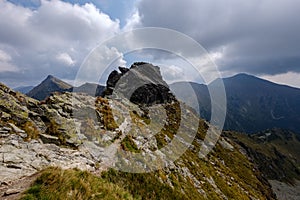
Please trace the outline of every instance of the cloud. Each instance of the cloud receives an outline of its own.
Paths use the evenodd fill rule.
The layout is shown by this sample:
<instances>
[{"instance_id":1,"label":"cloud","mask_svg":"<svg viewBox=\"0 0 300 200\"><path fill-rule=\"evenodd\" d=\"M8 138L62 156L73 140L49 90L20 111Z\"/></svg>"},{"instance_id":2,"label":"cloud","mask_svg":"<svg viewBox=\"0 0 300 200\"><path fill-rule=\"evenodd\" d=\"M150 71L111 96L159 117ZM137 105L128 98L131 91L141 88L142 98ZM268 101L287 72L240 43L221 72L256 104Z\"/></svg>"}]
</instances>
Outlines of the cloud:
<instances>
[{"instance_id":1,"label":"cloud","mask_svg":"<svg viewBox=\"0 0 300 200\"><path fill-rule=\"evenodd\" d=\"M20 69L14 73L0 73L1 80L12 86L17 84L21 78L25 85L36 84L48 74L53 74L61 78L70 79L74 78L77 70L83 60L93 48L105 40L120 32L119 20L113 20L106 14L101 11L91 3L87 3L82 5L73 4L57 0L50 1L42 0L40 4L37 8L33 9L14 4L4 0L0 0L0 49L5 49L7 54L10 55L12 64ZM73 66L72 70L65 70L69 66Z\"/></svg>"},{"instance_id":2,"label":"cloud","mask_svg":"<svg viewBox=\"0 0 300 200\"><path fill-rule=\"evenodd\" d=\"M58 61L67 66L72 66L76 63L71 57L68 53L61 53L57 55L56 58Z\"/></svg>"},{"instance_id":3,"label":"cloud","mask_svg":"<svg viewBox=\"0 0 300 200\"><path fill-rule=\"evenodd\" d=\"M8 53L0 49L0 70L1 74L3 72L17 72L18 70L18 68L11 63L12 58L11 57Z\"/></svg>"},{"instance_id":4,"label":"cloud","mask_svg":"<svg viewBox=\"0 0 300 200\"><path fill-rule=\"evenodd\" d=\"M141 18L138 11L137 11L133 13L134 14L130 16L126 21L126 23L123 29L123 30L128 31L133 30L131 29L136 28L140 26L141 26Z\"/></svg>"},{"instance_id":5,"label":"cloud","mask_svg":"<svg viewBox=\"0 0 300 200\"><path fill-rule=\"evenodd\" d=\"M299 76L300 78L300 73L288 72L288 73L273 75L267 75L261 76L261 78L269 80L276 83L287 85L295 87L300 88L300 81Z\"/></svg>"},{"instance_id":6,"label":"cloud","mask_svg":"<svg viewBox=\"0 0 300 200\"><path fill-rule=\"evenodd\" d=\"M184 79L184 74L183 69L177 66L173 65L169 66L161 66L161 71L162 75L166 81L170 81L168 82L182 80Z\"/></svg>"},{"instance_id":7,"label":"cloud","mask_svg":"<svg viewBox=\"0 0 300 200\"><path fill-rule=\"evenodd\" d=\"M7 62L11 61L11 56L7 53L4 51L0 49L0 61L3 62Z\"/></svg>"},{"instance_id":8,"label":"cloud","mask_svg":"<svg viewBox=\"0 0 300 200\"><path fill-rule=\"evenodd\" d=\"M277 1L267 0L252 0L247 2L238 0L189 0L185 1L177 0L141 0L137 7L140 17L140 22L142 26L161 27L170 28L184 33L195 39L201 44L210 52L219 52L223 55L217 62L221 71L242 72L247 72L255 74L274 74L285 73L289 71L296 72L300 72L300 48L299 44L300 38L300 14L299 9L300 5L300 1L294 0L281 0Z\"/></svg>"},{"instance_id":9,"label":"cloud","mask_svg":"<svg viewBox=\"0 0 300 200\"><path fill-rule=\"evenodd\" d=\"M76 78L74 82L75 85L78 85L82 83L88 82L105 84L108 77L108 76L112 70L115 70L117 66L122 66L123 68L126 64L126 61L124 59L123 53L119 52L117 48L113 47L108 47L104 45L103 45L96 48L88 55L78 71Z\"/></svg>"}]
</instances>

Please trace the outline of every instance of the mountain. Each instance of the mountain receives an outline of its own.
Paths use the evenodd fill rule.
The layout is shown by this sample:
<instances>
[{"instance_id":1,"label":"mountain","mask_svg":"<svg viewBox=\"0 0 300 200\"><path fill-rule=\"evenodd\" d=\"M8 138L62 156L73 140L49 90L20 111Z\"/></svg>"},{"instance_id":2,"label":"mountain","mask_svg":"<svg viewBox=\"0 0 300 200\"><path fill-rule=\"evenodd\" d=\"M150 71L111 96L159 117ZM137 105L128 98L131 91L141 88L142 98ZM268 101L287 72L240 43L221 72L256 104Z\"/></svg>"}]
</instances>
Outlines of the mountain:
<instances>
[{"instance_id":1,"label":"mountain","mask_svg":"<svg viewBox=\"0 0 300 200\"><path fill-rule=\"evenodd\" d=\"M211 152L205 157L199 157L199 152L202 147L207 148L213 145L210 137L205 140L208 124L197 116L184 104L179 111L178 102L156 101L137 102L140 92L132 102L127 99L95 97L78 93L55 93L45 100L41 102L14 91L0 83L0 106L1 110L0 127L1 142L0 151L2 155L0 162L0 197L15 199L21 198L25 199L76 199L208 199L277 199L268 181L262 173L242 150L240 145L226 136L221 136ZM151 102L149 110L150 116L143 115L144 110L140 110L137 105L146 104ZM186 146L182 156L173 161L168 158L176 154L177 150ZM179 126L184 120L187 124L179 128L184 134L176 134ZM131 173L130 169L141 171L151 170L148 173ZM142 73L139 80L146 80ZM147 87L143 89L152 91L152 87ZM192 129L195 124L199 125L197 129ZM156 96L154 92L149 97ZM195 138L190 134L195 132ZM167 92L161 96L168 96ZM178 118L181 112L183 117ZM162 167L156 170L157 165ZM164 87L163 91L169 92Z\"/></svg>"},{"instance_id":2,"label":"mountain","mask_svg":"<svg viewBox=\"0 0 300 200\"><path fill-rule=\"evenodd\" d=\"M38 100L43 100L50 96L52 93L57 92L68 92L83 93L87 94L91 96L100 96L104 90L105 87L101 85L92 83L86 83L78 87L74 87L71 85L51 75L48 76L48 77L37 86L33 88L28 92L27 93L28 96L34 98Z\"/></svg>"},{"instance_id":3,"label":"mountain","mask_svg":"<svg viewBox=\"0 0 300 200\"><path fill-rule=\"evenodd\" d=\"M226 90L227 108L227 112L224 130L234 130L249 133L253 133L276 127L291 130L297 133L300 133L300 89L278 84L249 75L245 74L239 74L229 78L222 79ZM195 83L175 83L170 86L176 93L178 98L184 101L193 108L197 108L197 102L190 102L188 93L180 88L186 87L183 85L185 84L191 85L196 94L199 103L200 111L200 116L208 120L210 119L210 101L207 86ZM220 79L218 79L209 84L209 87L215 87Z\"/></svg>"},{"instance_id":4,"label":"mountain","mask_svg":"<svg viewBox=\"0 0 300 200\"><path fill-rule=\"evenodd\" d=\"M34 87L35 86L23 86L15 88L14 89L14 90L22 93L25 94L32 90Z\"/></svg>"},{"instance_id":5,"label":"mountain","mask_svg":"<svg viewBox=\"0 0 300 200\"><path fill-rule=\"evenodd\" d=\"M43 100L47 97L51 95L51 93L56 92L62 92L70 90L72 87L71 85L51 75L49 75L48 77L37 86L27 93L28 96L34 98L38 100Z\"/></svg>"},{"instance_id":6,"label":"mountain","mask_svg":"<svg viewBox=\"0 0 300 200\"><path fill-rule=\"evenodd\" d=\"M101 85L92 83L86 83L78 87L74 87L69 91L81 93L85 93L92 96L100 96L104 90L105 87Z\"/></svg>"}]
</instances>

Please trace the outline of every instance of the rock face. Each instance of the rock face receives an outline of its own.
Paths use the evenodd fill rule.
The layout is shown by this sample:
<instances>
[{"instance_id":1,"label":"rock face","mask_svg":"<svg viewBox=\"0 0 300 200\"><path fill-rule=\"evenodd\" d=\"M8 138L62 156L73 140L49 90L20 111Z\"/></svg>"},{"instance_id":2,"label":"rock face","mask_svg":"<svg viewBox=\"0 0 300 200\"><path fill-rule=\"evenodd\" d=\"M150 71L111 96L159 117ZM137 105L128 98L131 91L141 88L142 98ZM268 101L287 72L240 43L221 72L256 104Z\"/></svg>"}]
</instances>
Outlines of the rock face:
<instances>
[{"instance_id":1,"label":"rock face","mask_svg":"<svg viewBox=\"0 0 300 200\"><path fill-rule=\"evenodd\" d=\"M109 96L115 94L121 95L129 100L134 103L140 105L147 105L160 104L170 102L175 100L175 96L171 93L169 88L167 84L163 79L161 75L159 67L153 65L148 63L141 62L137 62L132 65L130 69L121 67L119 67L120 73L115 70L109 75L107 82L107 86L103 93L103 96Z\"/></svg>"}]
</instances>

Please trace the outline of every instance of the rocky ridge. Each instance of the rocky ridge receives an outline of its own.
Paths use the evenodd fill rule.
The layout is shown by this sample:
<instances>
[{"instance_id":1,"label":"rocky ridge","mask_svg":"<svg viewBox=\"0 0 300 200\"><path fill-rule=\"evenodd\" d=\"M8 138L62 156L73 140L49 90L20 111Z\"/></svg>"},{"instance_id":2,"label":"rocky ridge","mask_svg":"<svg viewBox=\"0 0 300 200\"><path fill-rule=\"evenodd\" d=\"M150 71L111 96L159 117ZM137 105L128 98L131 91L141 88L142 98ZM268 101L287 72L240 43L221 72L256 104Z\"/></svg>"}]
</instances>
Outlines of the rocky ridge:
<instances>
[{"instance_id":1,"label":"rocky ridge","mask_svg":"<svg viewBox=\"0 0 300 200\"><path fill-rule=\"evenodd\" d=\"M162 163L163 168L144 175L152 180L157 180L172 190L180 191L184 199L229 199L233 198L252 199L275 199L271 187L256 167L240 151L239 146L227 138L221 137L212 152L205 159L200 159L198 155L201 145L210 145L203 142L207 128L207 123L200 119L186 107L179 108L176 101L160 103L155 97L153 101L147 101L152 107L147 117L143 116L144 111L139 106L127 99L109 99L68 92L54 94L44 101L40 102L12 90L1 84L0 89L0 106L1 110L0 129L0 153L2 158L0 162L0 176L2 181L0 187L1 195L9 195L16 180L32 175L49 166L56 166L64 168L77 168L90 171L98 175L112 167L117 168L121 166L130 168L135 161L131 156L137 154L141 158L148 158L147 162L136 162L137 170L147 170L156 165L155 160ZM176 113L184 112L182 120L199 123L195 138L184 154L175 161L168 161L162 151L175 137L184 144L188 141L189 135L182 137L176 136L176 131L180 122ZM119 184L118 180L126 180L125 184L132 184L138 180L138 175L132 175L131 179L127 180L128 174L120 172L109 178ZM186 133L192 132L191 125L187 123L183 128ZM124 152L132 152L125 155ZM113 179L117 175L118 179Z\"/></svg>"}]
</instances>

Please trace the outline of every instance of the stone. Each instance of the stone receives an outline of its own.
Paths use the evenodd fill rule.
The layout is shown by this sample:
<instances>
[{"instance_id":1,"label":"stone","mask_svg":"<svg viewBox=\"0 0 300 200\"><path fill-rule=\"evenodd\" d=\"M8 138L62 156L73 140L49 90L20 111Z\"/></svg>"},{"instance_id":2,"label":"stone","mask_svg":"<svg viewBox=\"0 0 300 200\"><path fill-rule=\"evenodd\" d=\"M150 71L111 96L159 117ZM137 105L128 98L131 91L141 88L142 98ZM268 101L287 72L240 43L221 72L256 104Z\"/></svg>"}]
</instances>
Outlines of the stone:
<instances>
[{"instance_id":1,"label":"stone","mask_svg":"<svg viewBox=\"0 0 300 200\"><path fill-rule=\"evenodd\" d=\"M20 192L23 190L14 188L12 189L8 189L4 194L4 196L7 196L20 193Z\"/></svg>"},{"instance_id":2,"label":"stone","mask_svg":"<svg viewBox=\"0 0 300 200\"><path fill-rule=\"evenodd\" d=\"M51 143L59 145L61 144L59 138L55 136L53 136L46 134L40 134L40 139L41 139L43 143Z\"/></svg>"},{"instance_id":3,"label":"stone","mask_svg":"<svg viewBox=\"0 0 300 200\"><path fill-rule=\"evenodd\" d=\"M7 123L9 124L10 127L11 125L12 130L17 133L25 133L25 131L19 128L15 125L11 123Z\"/></svg>"}]
</instances>

